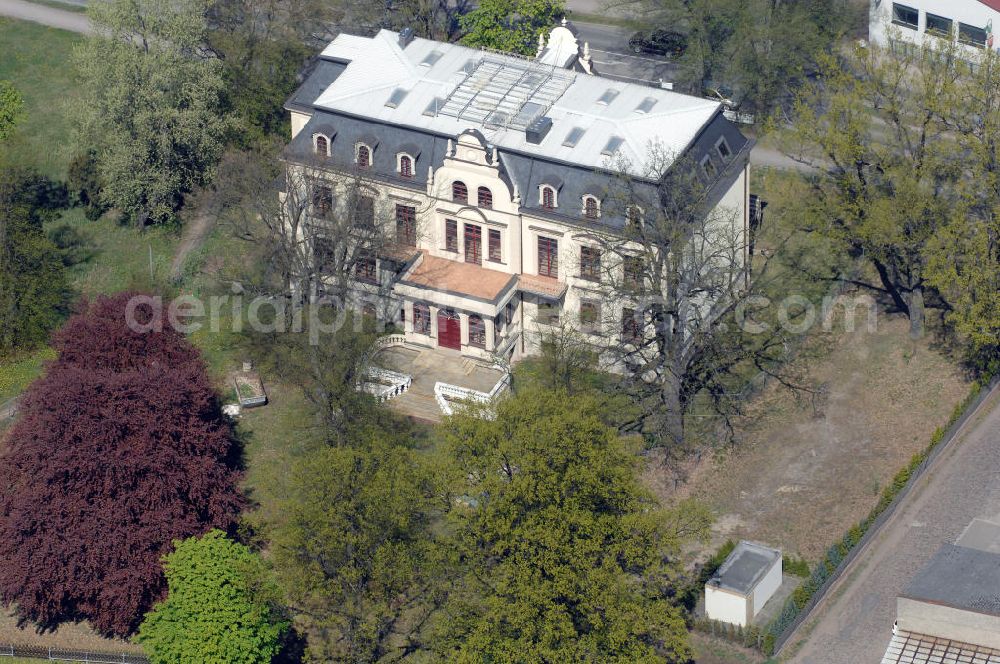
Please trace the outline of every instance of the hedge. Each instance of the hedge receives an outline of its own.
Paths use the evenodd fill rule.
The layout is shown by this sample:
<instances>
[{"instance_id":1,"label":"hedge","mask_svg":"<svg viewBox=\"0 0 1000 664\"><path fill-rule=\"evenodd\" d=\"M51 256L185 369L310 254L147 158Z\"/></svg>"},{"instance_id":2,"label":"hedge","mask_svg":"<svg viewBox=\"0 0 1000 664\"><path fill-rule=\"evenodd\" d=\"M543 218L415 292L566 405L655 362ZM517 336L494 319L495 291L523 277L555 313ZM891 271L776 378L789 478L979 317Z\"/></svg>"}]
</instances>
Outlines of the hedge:
<instances>
[{"instance_id":1,"label":"hedge","mask_svg":"<svg viewBox=\"0 0 1000 664\"><path fill-rule=\"evenodd\" d=\"M765 655L772 656L775 644L787 629L791 627L798 615L827 580L844 561L879 516L888 509L921 465L944 438L948 429L957 422L990 381L986 378L974 383L969 393L953 410L946 425L935 430L927 447L913 456L905 467L898 472L883 490L878 502L865 519L850 528L841 540L831 546L822 560L817 564L808 580L799 586L787 600L779 616L764 628L763 638L759 639L760 649Z\"/></svg>"}]
</instances>

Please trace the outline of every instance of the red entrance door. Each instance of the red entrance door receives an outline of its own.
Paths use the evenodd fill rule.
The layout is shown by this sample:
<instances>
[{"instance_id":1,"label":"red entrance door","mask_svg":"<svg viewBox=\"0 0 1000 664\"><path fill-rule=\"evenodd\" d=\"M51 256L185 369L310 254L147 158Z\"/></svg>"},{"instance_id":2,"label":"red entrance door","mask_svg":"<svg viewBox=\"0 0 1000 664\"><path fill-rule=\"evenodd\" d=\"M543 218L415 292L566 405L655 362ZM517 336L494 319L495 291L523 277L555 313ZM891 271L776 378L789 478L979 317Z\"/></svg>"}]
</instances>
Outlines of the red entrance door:
<instances>
[{"instance_id":1,"label":"red entrance door","mask_svg":"<svg viewBox=\"0 0 1000 664\"><path fill-rule=\"evenodd\" d=\"M439 346L459 350L461 349L461 332L459 316L455 313L442 310L438 312L438 340Z\"/></svg>"}]
</instances>

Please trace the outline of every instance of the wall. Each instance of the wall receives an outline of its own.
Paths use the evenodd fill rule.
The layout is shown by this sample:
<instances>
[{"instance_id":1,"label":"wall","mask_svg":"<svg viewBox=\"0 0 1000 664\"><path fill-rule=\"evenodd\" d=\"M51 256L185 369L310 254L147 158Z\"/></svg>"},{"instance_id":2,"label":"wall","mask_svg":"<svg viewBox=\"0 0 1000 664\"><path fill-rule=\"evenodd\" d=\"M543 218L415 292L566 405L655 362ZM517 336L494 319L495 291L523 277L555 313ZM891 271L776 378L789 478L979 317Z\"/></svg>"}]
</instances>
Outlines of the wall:
<instances>
[{"instance_id":1,"label":"wall","mask_svg":"<svg viewBox=\"0 0 1000 664\"><path fill-rule=\"evenodd\" d=\"M707 584L705 588L705 610L707 618L745 627L750 622L750 598Z\"/></svg>"},{"instance_id":2,"label":"wall","mask_svg":"<svg viewBox=\"0 0 1000 664\"><path fill-rule=\"evenodd\" d=\"M779 558L764 577L755 588L753 592L753 615L756 616L761 610L766 603L778 590L782 583L782 560Z\"/></svg>"},{"instance_id":3,"label":"wall","mask_svg":"<svg viewBox=\"0 0 1000 664\"><path fill-rule=\"evenodd\" d=\"M915 30L892 23L893 0L881 0L877 2L873 1L870 13L869 37L871 41L882 46L888 46L890 39L899 40L920 44L925 38L938 39L925 34L927 12L956 21L954 27L957 32L957 23L960 22L984 29L990 22L1000 30L1000 13L977 0L902 0L900 4L919 10L919 28ZM971 52L979 52L977 48L965 46Z\"/></svg>"},{"instance_id":4,"label":"wall","mask_svg":"<svg viewBox=\"0 0 1000 664\"><path fill-rule=\"evenodd\" d=\"M900 597L897 600L897 622L900 629L912 632L949 639L1000 650L1000 616L991 616Z\"/></svg>"}]
</instances>

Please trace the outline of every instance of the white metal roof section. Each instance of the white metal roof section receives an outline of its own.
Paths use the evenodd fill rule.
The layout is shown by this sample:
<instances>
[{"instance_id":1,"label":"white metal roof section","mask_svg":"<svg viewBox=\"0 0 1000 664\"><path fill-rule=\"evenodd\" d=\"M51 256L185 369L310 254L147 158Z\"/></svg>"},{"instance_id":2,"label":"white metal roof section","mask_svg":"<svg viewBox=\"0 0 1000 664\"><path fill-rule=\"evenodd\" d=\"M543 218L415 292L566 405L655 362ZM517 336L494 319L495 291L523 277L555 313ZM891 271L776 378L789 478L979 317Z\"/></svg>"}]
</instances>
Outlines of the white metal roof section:
<instances>
[{"instance_id":1,"label":"white metal roof section","mask_svg":"<svg viewBox=\"0 0 1000 664\"><path fill-rule=\"evenodd\" d=\"M649 176L653 167L666 167L669 163L652 163L651 156L676 155L683 151L720 109L720 102L574 72L542 63L419 38L400 48L398 34L384 29L372 38L341 34L323 52L324 57L351 62L344 71L313 103L318 107L392 124L455 137L468 128L480 129L491 144L509 150L591 168L611 168L611 158L602 153L613 136L623 139L614 156L616 167L620 157L634 176ZM552 129L539 144L528 143L524 129L539 114L553 119ZM397 87L409 91L395 106L386 106L386 101ZM587 131L572 145L564 140L571 128L579 126ZM649 98L657 100L648 113L635 113L635 109ZM597 102L610 88L618 93L605 103Z\"/></svg>"},{"instance_id":2,"label":"white metal roof section","mask_svg":"<svg viewBox=\"0 0 1000 664\"><path fill-rule=\"evenodd\" d=\"M974 645L931 636L908 632L904 630L896 630L880 664L1000 664L1000 652Z\"/></svg>"}]
</instances>

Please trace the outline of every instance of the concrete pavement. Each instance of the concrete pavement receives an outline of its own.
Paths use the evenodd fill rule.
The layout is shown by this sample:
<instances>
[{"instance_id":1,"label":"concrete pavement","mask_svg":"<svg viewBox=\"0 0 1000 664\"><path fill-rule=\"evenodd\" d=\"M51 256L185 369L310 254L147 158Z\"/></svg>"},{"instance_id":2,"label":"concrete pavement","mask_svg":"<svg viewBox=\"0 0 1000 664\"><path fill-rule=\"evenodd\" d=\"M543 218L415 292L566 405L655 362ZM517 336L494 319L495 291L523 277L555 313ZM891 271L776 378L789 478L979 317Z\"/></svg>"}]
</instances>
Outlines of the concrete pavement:
<instances>
[{"instance_id":1,"label":"concrete pavement","mask_svg":"<svg viewBox=\"0 0 1000 664\"><path fill-rule=\"evenodd\" d=\"M23 0L0 0L0 16L29 21L56 28L79 33L88 34L93 31L89 19L85 14L34 3Z\"/></svg>"},{"instance_id":2,"label":"concrete pavement","mask_svg":"<svg viewBox=\"0 0 1000 664\"><path fill-rule=\"evenodd\" d=\"M879 663L891 636L897 596L943 542L954 543L974 517L1000 520L1000 388L997 388L939 458L877 537L832 590L786 647L781 660L799 664Z\"/></svg>"}]
</instances>

